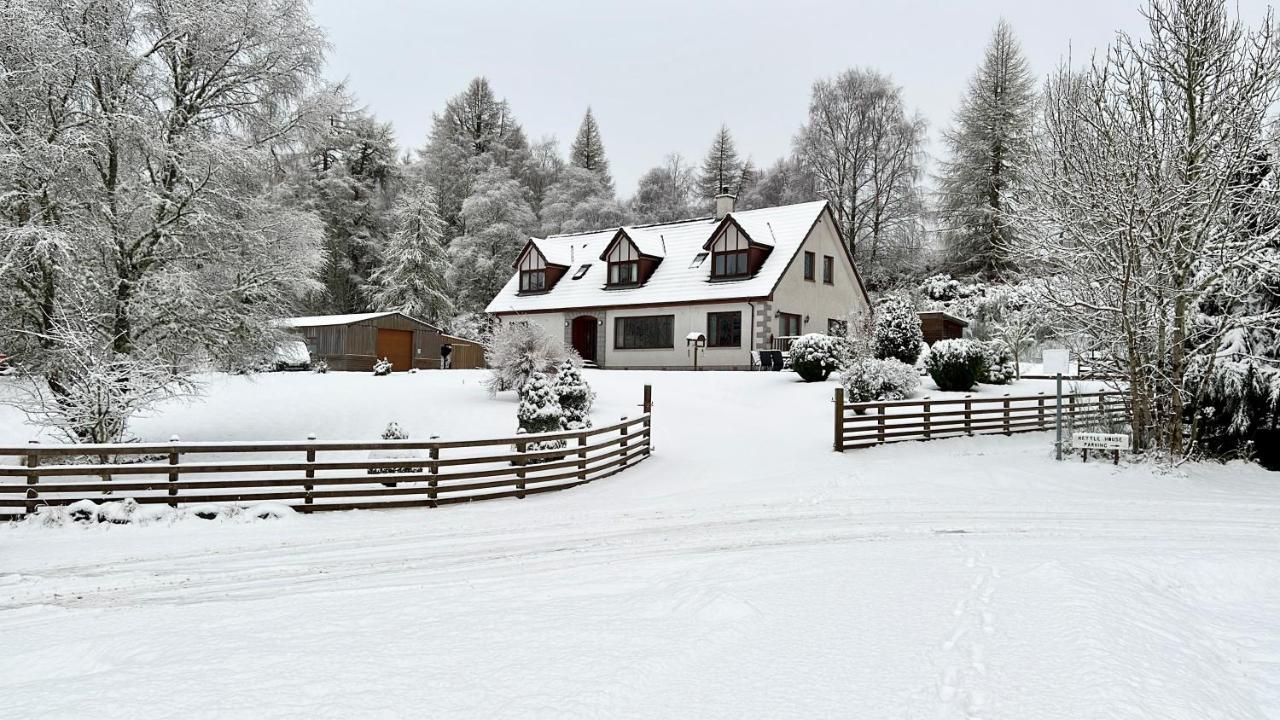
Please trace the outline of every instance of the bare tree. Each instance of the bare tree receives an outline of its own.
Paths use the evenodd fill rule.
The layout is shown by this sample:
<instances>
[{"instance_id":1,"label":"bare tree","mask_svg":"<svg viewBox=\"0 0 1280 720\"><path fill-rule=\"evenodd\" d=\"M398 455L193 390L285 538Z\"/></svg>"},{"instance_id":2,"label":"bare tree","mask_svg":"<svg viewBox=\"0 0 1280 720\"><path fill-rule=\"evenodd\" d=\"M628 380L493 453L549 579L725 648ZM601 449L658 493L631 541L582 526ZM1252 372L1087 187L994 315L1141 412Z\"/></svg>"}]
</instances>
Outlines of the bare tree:
<instances>
[{"instance_id":1,"label":"bare tree","mask_svg":"<svg viewBox=\"0 0 1280 720\"><path fill-rule=\"evenodd\" d=\"M1242 178L1258 173L1258 153L1274 129L1271 112L1280 93L1280 56L1271 15L1256 32L1231 19L1222 0L1156 0L1144 10L1150 37L1141 40L1122 33L1108 52L1080 73L1063 67L1046 90L1045 145L1028 214L1030 243L1022 262L1039 268L1062 335L1082 334L1092 339L1098 352L1127 377L1132 396L1134 450L1152 447L1180 457L1194 446L1194 430L1185 423L1187 406L1203 388L1188 382L1188 368L1197 362L1211 363L1222 338L1219 331L1196 332L1197 308L1214 303L1230 304L1257 284L1257 278L1279 270L1262 227L1272 227L1280 209L1273 179L1264 193ZM1251 322L1274 324L1278 318L1263 314Z\"/></svg>"}]
</instances>

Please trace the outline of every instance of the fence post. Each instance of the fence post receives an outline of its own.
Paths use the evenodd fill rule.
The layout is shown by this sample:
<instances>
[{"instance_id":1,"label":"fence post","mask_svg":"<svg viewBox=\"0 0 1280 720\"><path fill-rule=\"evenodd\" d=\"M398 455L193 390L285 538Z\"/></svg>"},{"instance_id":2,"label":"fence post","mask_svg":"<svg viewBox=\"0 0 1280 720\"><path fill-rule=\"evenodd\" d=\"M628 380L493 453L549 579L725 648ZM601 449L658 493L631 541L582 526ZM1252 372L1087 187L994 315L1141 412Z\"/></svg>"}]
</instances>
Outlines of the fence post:
<instances>
[{"instance_id":1,"label":"fence post","mask_svg":"<svg viewBox=\"0 0 1280 720\"><path fill-rule=\"evenodd\" d=\"M878 408L877 429L877 440L879 444L884 444L886 440L885 435L885 406L881 404Z\"/></svg>"},{"instance_id":2,"label":"fence post","mask_svg":"<svg viewBox=\"0 0 1280 720\"><path fill-rule=\"evenodd\" d=\"M587 454L585 448L588 438L587 432L583 431L578 436L577 440L579 448L578 454L579 460L578 466L579 470L578 479L586 482L587 476Z\"/></svg>"},{"instance_id":3,"label":"fence post","mask_svg":"<svg viewBox=\"0 0 1280 720\"><path fill-rule=\"evenodd\" d=\"M428 497L431 502L431 507L436 507L438 495L437 491L438 485L438 481L437 477L439 470L438 464L440 451L438 446L431 446L429 450L430 463L429 470L430 478L428 481ZM431 436L430 439L435 440L439 436Z\"/></svg>"},{"instance_id":4,"label":"fence post","mask_svg":"<svg viewBox=\"0 0 1280 720\"><path fill-rule=\"evenodd\" d=\"M517 493L516 497L519 499L525 498L525 493L526 485L523 481L526 474L524 469L525 463L525 458L518 458L516 462L518 469L516 472L517 477L521 482L516 483ZM527 442L521 441L516 444L517 452L521 454L525 453L527 448Z\"/></svg>"},{"instance_id":5,"label":"fence post","mask_svg":"<svg viewBox=\"0 0 1280 720\"><path fill-rule=\"evenodd\" d=\"M845 448L843 440L844 418L845 411L844 402L844 391L843 387L836 387L834 393L834 431L833 450L837 452L843 452Z\"/></svg>"},{"instance_id":6,"label":"fence post","mask_svg":"<svg viewBox=\"0 0 1280 720\"><path fill-rule=\"evenodd\" d=\"M931 439L931 404L926 397L922 403L923 413L924 439L927 440Z\"/></svg>"},{"instance_id":7,"label":"fence post","mask_svg":"<svg viewBox=\"0 0 1280 720\"><path fill-rule=\"evenodd\" d=\"M1043 391L1040 391L1038 399L1038 429L1042 430L1046 429L1046 411L1045 400Z\"/></svg>"},{"instance_id":8,"label":"fence post","mask_svg":"<svg viewBox=\"0 0 1280 720\"><path fill-rule=\"evenodd\" d=\"M645 457L650 454L652 447L652 427L651 423L652 401L652 387L648 384L644 384L644 398L643 402L645 417L643 423L643 427L645 432L644 443L645 448L644 453Z\"/></svg>"},{"instance_id":9,"label":"fence post","mask_svg":"<svg viewBox=\"0 0 1280 720\"><path fill-rule=\"evenodd\" d=\"M646 383L643 387L643 412L646 414L650 413L652 409L652 386Z\"/></svg>"},{"instance_id":10,"label":"fence post","mask_svg":"<svg viewBox=\"0 0 1280 720\"><path fill-rule=\"evenodd\" d=\"M176 485L179 477L179 472L177 468L179 461L179 454L176 448L171 448L168 457L168 463L172 468L168 475L169 486L167 495L171 498L168 504L171 508L177 508L177 503L176 497L178 493ZM179 435L172 435L170 439L171 444L179 442Z\"/></svg>"},{"instance_id":11,"label":"fence post","mask_svg":"<svg viewBox=\"0 0 1280 720\"><path fill-rule=\"evenodd\" d=\"M624 425L620 431L620 447L621 451L620 460L620 470L626 467L627 454L629 446L629 438L628 427ZM625 423L628 418L624 415L619 421Z\"/></svg>"},{"instance_id":12,"label":"fence post","mask_svg":"<svg viewBox=\"0 0 1280 720\"><path fill-rule=\"evenodd\" d=\"M964 422L966 435L972 435L972 405L971 396L967 395L964 400Z\"/></svg>"},{"instance_id":13,"label":"fence post","mask_svg":"<svg viewBox=\"0 0 1280 720\"><path fill-rule=\"evenodd\" d=\"M1004 432L1007 436L1011 434L1010 419L1010 402L1008 393L1006 393L1003 402L1003 426Z\"/></svg>"},{"instance_id":14,"label":"fence post","mask_svg":"<svg viewBox=\"0 0 1280 720\"><path fill-rule=\"evenodd\" d=\"M38 474L32 473L27 475L27 480L28 488L26 494L26 502L25 511L27 515L34 514L38 497L38 493L37 486L39 477ZM39 464L39 455L33 447L32 452L28 453L26 460L27 467L33 469L37 468ZM38 440L31 440L30 445L38 445Z\"/></svg>"},{"instance_id":15,"label":"fence post","mask_svg":"<svg viewBox=\"0 0 1280 720\"><path fill-rule=\"evenodd\" d=\"M313 484L304 484L304 506L308 506L312 505L314 500L312 494L314 488ZM314 447L309 447L306 452L306 463L313 464L316 459L316 451ZM308 467L305 472L306 479L310 480L314 479L315 475L314 467ZM317 438L316 433L310 433L307 438L309 442L314 443Z\"/></svg>"}]
</instances>

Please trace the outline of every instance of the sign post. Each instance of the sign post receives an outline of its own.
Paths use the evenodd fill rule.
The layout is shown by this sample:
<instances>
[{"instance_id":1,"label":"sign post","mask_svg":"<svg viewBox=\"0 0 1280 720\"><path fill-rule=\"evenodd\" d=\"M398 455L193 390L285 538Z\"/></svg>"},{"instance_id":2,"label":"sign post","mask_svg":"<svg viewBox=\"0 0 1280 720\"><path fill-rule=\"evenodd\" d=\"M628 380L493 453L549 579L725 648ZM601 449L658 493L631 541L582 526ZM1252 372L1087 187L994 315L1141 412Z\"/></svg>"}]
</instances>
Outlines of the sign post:
<instances>
[{"instance_id":1,"label":"sign post","mask_svg":"<svg viewBox=\"0 0 1280 720\"><path fill-rule=\"evenodd\" d=\"M1044 350L1042 359L1045 373L1054 375L1056 379L1055 432L1055 460L1062 461L1062 377L1069 372L1069 351L1065 349Z\"/></svg>"}]
</instances>

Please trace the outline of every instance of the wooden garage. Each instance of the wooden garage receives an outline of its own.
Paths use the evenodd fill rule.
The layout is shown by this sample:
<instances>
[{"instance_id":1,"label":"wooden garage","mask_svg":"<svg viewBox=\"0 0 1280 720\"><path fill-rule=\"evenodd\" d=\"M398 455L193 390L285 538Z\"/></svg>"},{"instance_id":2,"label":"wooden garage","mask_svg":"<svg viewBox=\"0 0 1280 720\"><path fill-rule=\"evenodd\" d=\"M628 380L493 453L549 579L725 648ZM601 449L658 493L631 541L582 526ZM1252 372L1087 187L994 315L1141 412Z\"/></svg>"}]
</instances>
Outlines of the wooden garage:
<instances>
[{"instance_id":1,"label":"wooden garage","mask_svg":"<svg viewBox=\"0 0 1280 720\"><path fill-rule=\"evenodd\" d=\"M964 329L969 325L968 321L952 315L943 311L925 311L917 313L920 319L924 341L930 345L942 339L958 339L963 337Z\"/></svg>"},{"instance_id":2,"label":"wooden garage","mask_svg":"<svg viewBox=\"0 0 1280 720\"><path fill-rule=\"evenodd\" d=\"M378 358L386 358L392 363L393 371L404 371L411 368L438 369L442 367L441 345L448 343L452 347L460 340L446 339L438 328L397 311L355 314L285 318L279 322L305 341L311 354L313 363L323 361L333 370L370 371Z\"/></svg>"}]
</instances>

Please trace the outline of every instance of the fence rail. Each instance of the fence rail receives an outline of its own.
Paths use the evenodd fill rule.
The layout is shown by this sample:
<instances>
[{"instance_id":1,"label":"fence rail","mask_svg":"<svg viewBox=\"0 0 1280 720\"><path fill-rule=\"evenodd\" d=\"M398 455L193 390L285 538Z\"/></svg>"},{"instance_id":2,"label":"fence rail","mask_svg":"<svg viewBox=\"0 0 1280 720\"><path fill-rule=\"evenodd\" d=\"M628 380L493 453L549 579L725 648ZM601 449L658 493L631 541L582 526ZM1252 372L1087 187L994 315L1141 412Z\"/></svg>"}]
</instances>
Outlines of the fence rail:
<instances>
[{"instance_id":1,"label":"fence rail","mask_svg":"<svg viewBox=\"0 0 1280 720\"><path fill-rule=\"evenodd\" d=\"M1056 396L1038 395L934 399L926 398L897 401L845 403L843 388L836 388L835 393L834 449L839 452L893 442L982 434L1007 434L1047 430L1054 428L1057 407ZM1119 423L1127 420L1129 411L1127 393L1119 391L1063 394L1061 411L1064 423L1098 422L1102 424Z\"/></svg>"},{"instance_id":2,"label":"fence rail","mask_svg":"<svg viewBox=\"0 0 1280 720\"><path fill-rule=\"evenodd\" d=\"M581 430L468 440L397 440L373 442L316 441L296 442L194 442L0 446L0 457L19 457L20 464L0 464L0 521L18 519L36 512L42 506L66 506L85 499L99 502L131 498L140 504L195 505L282 502L301 512L402 507L426 507L527 495L566 489L618 473L648 457L651 452L652 386L645 385L641 415L608 425Z\"/></svg>"}]
</instances>

